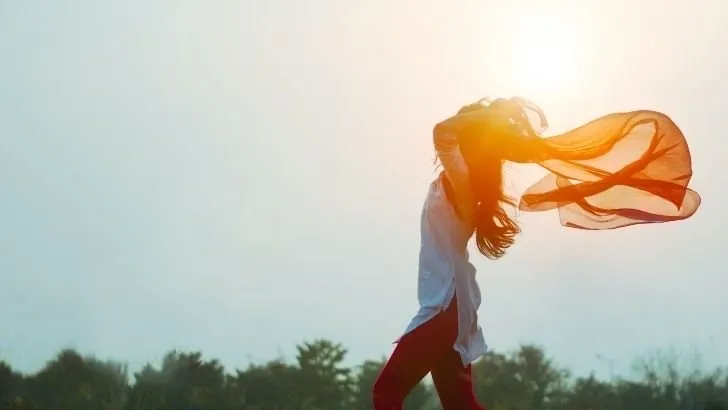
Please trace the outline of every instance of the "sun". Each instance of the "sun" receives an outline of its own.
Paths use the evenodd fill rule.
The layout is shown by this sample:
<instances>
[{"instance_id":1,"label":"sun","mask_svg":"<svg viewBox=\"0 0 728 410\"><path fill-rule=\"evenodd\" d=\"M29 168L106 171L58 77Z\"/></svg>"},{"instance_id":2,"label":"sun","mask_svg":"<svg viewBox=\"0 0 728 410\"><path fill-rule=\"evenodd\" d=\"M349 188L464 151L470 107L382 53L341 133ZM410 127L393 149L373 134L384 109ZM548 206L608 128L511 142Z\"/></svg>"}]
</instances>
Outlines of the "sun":
<instances>
[{"instance_id":1,"label":"sun","mask_svg":"<svg viewBox=\"0 0 728 410\"><path fill-rule=\"evenodd\" d=\"M555 22L548 22L541 20L523 21L519 28L514 34L514 49L517 54L515 59L516 69L514 74L521 86L535 94L554 93L568 91L572 91L577 85L579 70L577 69L576 40L566 27Z\"/></svg>"}]
</instances>

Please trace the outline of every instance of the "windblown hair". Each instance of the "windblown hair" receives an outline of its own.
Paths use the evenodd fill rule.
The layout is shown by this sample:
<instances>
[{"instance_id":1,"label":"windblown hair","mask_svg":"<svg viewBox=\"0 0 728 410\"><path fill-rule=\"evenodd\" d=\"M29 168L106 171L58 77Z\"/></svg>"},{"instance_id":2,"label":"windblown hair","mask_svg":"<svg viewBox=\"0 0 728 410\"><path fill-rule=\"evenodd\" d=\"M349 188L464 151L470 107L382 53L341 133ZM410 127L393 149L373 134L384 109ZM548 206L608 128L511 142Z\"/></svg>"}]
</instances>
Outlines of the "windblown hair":
<instances>
[{"instance_id":1,"label":"windblown hair","mask_svg":"<svg viewBox=\"0 0 728 410\"><path fill-rule=\"evenodd\" d=\"M479 110L486 110L492 112L492 120L486 126L486 130L480 129L477 135L468 132L458 135L458 145L467 166L475 202L475 230L476 242L479 252L489 259L497 259L503 256L508 248L514 243L515 237L520 231L518 224L505 210L505 206L516 207L517 203L503 192L503 167L505 160L501 150L494 149L490 152L482 148L482 139L499 140L513 140L513 136L523 136L532 137L536 135L524 113L519 106L508 100L495 100L487 106L480 102L463 107L458 114ZM447 181L446 192L451 201L456 200ZM503 138L509 133L511 138Z\"/></svg>"}]
</instances>

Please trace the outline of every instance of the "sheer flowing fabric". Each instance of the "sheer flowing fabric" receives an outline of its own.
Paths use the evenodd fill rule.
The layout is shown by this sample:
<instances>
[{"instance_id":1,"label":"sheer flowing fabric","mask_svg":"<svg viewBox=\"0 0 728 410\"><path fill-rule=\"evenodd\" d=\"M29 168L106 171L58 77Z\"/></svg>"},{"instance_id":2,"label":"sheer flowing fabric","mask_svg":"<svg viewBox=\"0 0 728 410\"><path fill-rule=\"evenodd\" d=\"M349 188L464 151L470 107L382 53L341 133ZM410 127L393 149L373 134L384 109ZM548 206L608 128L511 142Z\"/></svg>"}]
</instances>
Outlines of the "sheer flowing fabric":
<instances>
[{"instance_id":1,"label":"sheer flowing fabric","mask_svg":"<svg viewBox=\"0 0 728 410\"><path fill-rule=\"evenodd\" d=\"M691 158L686 139L676 124L667 116L658 112L643 110L630 112L609 114L563 134L545 138L537 138L539 156L533 160L549 171L548 175L527 189L521 198L519 208L524 211L541 211L557 209L562 225L575 228L597 230L618 228L638 224L667 222L685 219L693 215L701 203L700 195L687 187L692 176ZM547 126L546 117L538 106L526 100L518 98L510 101L518 103L538 136Z\"/></svg>"}]
</instances>

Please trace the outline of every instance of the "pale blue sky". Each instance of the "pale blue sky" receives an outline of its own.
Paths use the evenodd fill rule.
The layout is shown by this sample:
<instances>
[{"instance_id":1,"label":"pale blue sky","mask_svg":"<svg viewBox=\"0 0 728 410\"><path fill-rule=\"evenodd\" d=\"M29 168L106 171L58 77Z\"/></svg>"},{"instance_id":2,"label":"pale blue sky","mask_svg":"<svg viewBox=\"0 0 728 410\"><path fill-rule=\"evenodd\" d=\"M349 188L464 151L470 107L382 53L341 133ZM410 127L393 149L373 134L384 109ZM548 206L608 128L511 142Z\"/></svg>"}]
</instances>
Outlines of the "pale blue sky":
<instances>
[{"instance_id":1,"label":"pale blue sky","mask_svg":"<svg viewBox=\"0 0 728 410\"><path fill-rule=\"evenodd\" d=\"M728 132L724 97L728 91L727 5L720 1L571 1L428 1L254 0L20 1L0 1L0 356L25 372L35 370L60 349L68 346L106 358L128 360L133 369L173 348L198 349L232 367L294 354L295 343L320 336L344 343L350 350L349 364L384 355L415 313L419 212L428 182L433 176L431 126L463 105L484 95L524 95L542 105L556 133L608 112L644 108L668 112L686 133L695 161L693 186L703 197L703 206L690 221L598 233L562 229L555 213L520 215L524 233L507 257L495 263L473 254L485 300L479 314L489 345L500 352L529 341L542 345L559 362L581 373L594 369L604 376L608 365L595 354L614 359L616 371L627 371L634 356L669 347L690 356L698 348L704 365L728 364L728 275L724 180ZM509 189L516 195L542 173L536 168L509 166ZM548 68L549 77L539 77L533 67Z\"/></svg>"}]
</instances>

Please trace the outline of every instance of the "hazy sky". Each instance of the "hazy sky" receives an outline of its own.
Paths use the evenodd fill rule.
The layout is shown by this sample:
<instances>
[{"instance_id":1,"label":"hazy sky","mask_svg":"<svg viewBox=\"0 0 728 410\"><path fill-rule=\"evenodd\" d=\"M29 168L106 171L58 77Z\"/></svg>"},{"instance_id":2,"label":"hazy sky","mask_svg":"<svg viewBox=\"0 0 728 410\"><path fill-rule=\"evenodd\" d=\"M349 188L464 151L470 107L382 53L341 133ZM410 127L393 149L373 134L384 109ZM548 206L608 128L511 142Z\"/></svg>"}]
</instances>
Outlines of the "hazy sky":
<instances>
[{"instance_id":1,"label":"hazy sky","mask_svg":"<svg viewBox=\"0 0 728 410\"><path fill-rule=\"evenodd\" d=\"M524 233L506 257L495 263L472 253L485 299L479 313L488 344L501 352L525 342L539 343L559 362L581 373L594 369L604 376L612 359L615 371L628 371L633 357L671 347L691 360L698 349L704 366L728 363L728 286L725 179L728 130L724 97L728 92L728 8L724 0L472 1L229 0L25 1L0 0L0 357L23 371L34 371L64 346L104 358L128 360L133 370L173 348L198 349L232 367L295 354L296 343L324 336L350 348L349 365L387 354L417 309L416 290L420 208L434 171L431 127L466 103L486 95L523 95L539 103L550 118L552 134L572 128L605 113L642 108L670 114L687 136L694 157L694 187L704 199L696 216L684 222L603 232L584 232L560 227L556 213L520 215ZM519 194L543 172L515 164L508 168L509 191Z\"/></svg>"}]
</instances>

